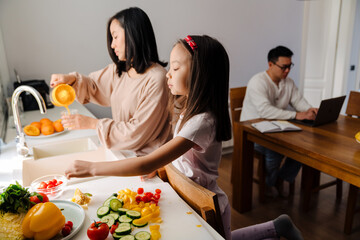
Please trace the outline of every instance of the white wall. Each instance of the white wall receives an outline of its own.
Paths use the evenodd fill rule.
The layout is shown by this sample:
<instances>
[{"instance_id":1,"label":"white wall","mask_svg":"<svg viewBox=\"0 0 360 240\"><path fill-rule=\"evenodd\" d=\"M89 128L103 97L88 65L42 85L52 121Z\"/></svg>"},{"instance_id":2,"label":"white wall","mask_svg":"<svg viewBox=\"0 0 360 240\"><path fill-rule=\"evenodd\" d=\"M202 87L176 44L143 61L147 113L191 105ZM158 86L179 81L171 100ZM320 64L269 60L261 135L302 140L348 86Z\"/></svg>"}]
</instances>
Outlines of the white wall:
<instances>
[{"instance_id":1,"label":"white wall","mask_svg":"<svg viewBox=\"0 0 360 240\"><path fill-rule=\"evenodd\" d=\"M104 1L96 0L0 0L0 29L2 30L6 57L10 75L10 81L7 85L9 96L12 91L12 82L16 80L12 69L16 68L23 80L30 79L45 79L49 81L51 73L65 73L76 71L86 74L99 69L111 62L106 49L106 23L109 17L122 9L132 6L137 6L141 8L149 15L154 28L161 59L168 61L173 42L189 34L206 34L214 37L223 43L229 54L231 64L230 87L245 86L251 76L258 72L266 69L267 65L266 57L269 49L280 44L287 46L295 53L293 60L295 66L290 75L299 84L303 12L304 2L295 0L187 0L177 1L169 0L165 1L159 0L108 0ZM90 105L86 106L98 117L107 116L110 111Z\"/></svg>"}]
</instances>

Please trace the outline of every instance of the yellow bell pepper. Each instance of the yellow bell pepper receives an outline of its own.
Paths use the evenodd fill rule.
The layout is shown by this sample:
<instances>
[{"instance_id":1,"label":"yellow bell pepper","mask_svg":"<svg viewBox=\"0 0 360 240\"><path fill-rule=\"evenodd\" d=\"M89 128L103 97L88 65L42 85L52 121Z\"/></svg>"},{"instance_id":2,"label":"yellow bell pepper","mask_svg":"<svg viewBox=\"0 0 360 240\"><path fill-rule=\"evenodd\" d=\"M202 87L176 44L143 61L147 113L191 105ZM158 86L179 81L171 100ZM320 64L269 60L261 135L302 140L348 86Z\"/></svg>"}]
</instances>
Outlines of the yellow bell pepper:
<instances>
[{"instance_id":1,"label":"yellow bell pepper","mask_svg":"<svg viewBox=\"0 0 360 240\"><path fill-rule=\"evenodd\" d=\"M27 238L34 238L34 240L46 240L50 239L56 235L63 227L65 223L65 218L61 212L61 211L54 203L50 202L43 203L39 203L32 207L27 213L24 218L22 225L23 235Z\"/></svg>"}]
</instances>

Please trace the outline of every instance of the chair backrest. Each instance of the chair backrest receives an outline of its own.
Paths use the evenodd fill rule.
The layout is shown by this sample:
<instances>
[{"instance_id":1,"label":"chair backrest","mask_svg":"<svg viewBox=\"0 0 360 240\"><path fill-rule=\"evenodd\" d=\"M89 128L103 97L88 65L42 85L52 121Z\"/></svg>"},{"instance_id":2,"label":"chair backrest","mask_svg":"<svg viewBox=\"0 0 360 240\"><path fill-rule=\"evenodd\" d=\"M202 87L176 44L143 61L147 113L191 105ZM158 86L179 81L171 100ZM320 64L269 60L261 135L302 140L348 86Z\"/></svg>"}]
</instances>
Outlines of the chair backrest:
<instances>
[{"instance_id":1,"label":"chair backrest","mask_svg":"<svg viewBox=\"0 0 360 240\"><path fill-rule=\"evenodd\" d=\"M244 100L246 91L246 87L239 87L237 88L231 88L230 91L230 103L232 122L234 123L235 121L239 121Z\"/></svg>"},{"instance_id":2,"label":"chair backrest","mask_svg":"<svg viewBox=\"0 0 360 240\"><path fill-rule=\"evenodd\" d=\"M206 222L214 228L221 236L225 237L225 234L220 211L217 195L213 192L201 186L190 179L174 167L172 163L171 163L158 170L158 174L160 178L164 181L169 182L172 187L186 203L190 205L191 208L198 212Z\"/></svg>"},{"instance_id":3,"label":"chair backrest","mask_svg":"<svg viewBox=\"0 0 360 240\"><path fill-rule=\"evenodd\" d=\"M360 92L355 91L351 91L349 97L346 110L346 114L349 116L355 116L360 117Z\"/></svg>"}]
</instances>

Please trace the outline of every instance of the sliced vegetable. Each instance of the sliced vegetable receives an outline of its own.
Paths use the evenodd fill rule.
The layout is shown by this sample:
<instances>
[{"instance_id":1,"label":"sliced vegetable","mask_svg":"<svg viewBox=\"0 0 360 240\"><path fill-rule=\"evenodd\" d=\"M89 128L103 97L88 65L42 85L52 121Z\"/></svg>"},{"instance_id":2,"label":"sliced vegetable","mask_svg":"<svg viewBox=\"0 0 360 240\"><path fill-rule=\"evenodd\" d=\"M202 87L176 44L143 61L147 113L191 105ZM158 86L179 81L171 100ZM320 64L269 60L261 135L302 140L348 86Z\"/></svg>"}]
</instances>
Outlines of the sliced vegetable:
<instances>
[{"instance_id":1,"label":"sliced vegetable","mask_svg":"<svg viewBox=\"0 0 360 240\"><path fill-rule=\"evenodd\" d=\"M115 233L117 233L119 235L126 235L131 233L131 227L130 223L120 223L118 227L116 228Z\"/></svg>"},{"instance_id":2,"label":"sliced vegetable","mask_svg":"<svg viewBox=\"0 0 360 240\"><path fill-rule=\"evenodd\" d=\"M142 228L140 227L144 227L149 223L147 222L140 221L136 222L135 219L132 223L133 226L135 227Z\"/></svg>"},{"instance_id":3,"label":"sliced vegetable","mask_svg":"<svg viewBox=\"0 0 360 240\"><path fill-rule=\"evenodd\" d=\"M119 218L119 220L121 223L126 222L127 223L131 223L133 219L129 217L126 215L121 215Z\"/></svg>"},{"instance_id":4,"label":"sliced vegetable","mask_svg":"<svg viewBox=\"0 0 360 240\"><path fill-rule=\"evenodd\" d=\"M135 234L135 239L138 240L150 240L151 236L149 232L143 231L141 231Z\"/></svg>"},{"instance_id":5,"label":"sliced vegetable","mask_svg":"<svg viewBox=\"0 0 360 240\"><path fill-rule=\"evenodd\" d=\"M118 211L120 215L122 215L127 214L125 213L129 210L125 208L119 208Z\"/></svg>"},{"instance_id":6,"label":"sliced vegetable","mask_svg":"<svg viewBox=\"0 0 360 240\"><path fill-rule=\"evenodd\" d=\"M128 210L126 213L126 214L129 218L136 219L140 218L141 217L141 213L137 211L133 210Z\"/></svg>"},{"instance_id":7,"label":"sliced vegetable","mask_svg":"<svg viewBox=\"0 0 360 240\"><path fill-rule=\"evenodd\" d=\"M98 208L97 212L97 216L100 218L101 218L106 215L109 214L110 210L111 209L107 206L102 206Z\"/></svg>"},{"instance_id":8,"label":"sliced vegetable","mask_svg":"<svg viewBox=\"0 0 360 240\"><path fill-rule=\"evenodd\" d=\"M106 223L109 227L110 229L111 227L111 226L115 224L115 220L114 217L109 214L109 215L104 216L99 220L103 223Z\"/></svg>"},{"instance_id":9,"label":"sliced vegetable","mask_svg":"<svg viewBox=\"0 0 360 240\"><path fill-rule=\"evenodd\" d=\"M103 204L103 206L107 206L110 207L110 202L112 199L116 199L116 196L112 196L114 195L110 196L108 199L107 198Z\"/></svg>"},{"instance_id":10,"label":"sliced vegetable","mask_svg":"<svg viewBox=\"0 0 360 240\"><path fill-rule=\"evenodd\" d=\"M111 210L116 211L118 211L119 208L122 208L123 204L122 203L119 199L115 198L113 199L111 199L110 202L110 206Z\"/></svg>"},{"instance_id":11,"label":"sliced vegetable","mask_svg":"<svg viewBox=\"0 0 360 240\"><path fill-rule=\"evenodd\" d=\"M110 211L109 215L113 216L115 220L116 221L117 221L120 215L118 212L116 212Z\"/></svg>"},{"instance_id":12,"label":"sliced vegetable","mask_svg":"<svg viewBox=\"0 0 360 240\"><path fill-rule=\"evenodd\" d=\"M120 240L135 240L135 237L132 235L126 235L122 237L121 236Z\"/></svg>"}]
</instances>

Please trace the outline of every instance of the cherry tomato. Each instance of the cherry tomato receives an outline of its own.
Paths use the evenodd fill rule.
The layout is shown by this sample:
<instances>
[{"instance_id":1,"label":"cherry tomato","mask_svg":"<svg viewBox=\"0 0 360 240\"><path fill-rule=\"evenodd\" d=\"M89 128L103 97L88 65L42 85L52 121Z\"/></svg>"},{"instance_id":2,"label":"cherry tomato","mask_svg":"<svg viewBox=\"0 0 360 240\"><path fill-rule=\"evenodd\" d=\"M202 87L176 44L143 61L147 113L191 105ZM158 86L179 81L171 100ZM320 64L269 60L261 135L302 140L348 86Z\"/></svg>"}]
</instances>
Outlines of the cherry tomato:
<instances>
[{"instance_id":1,"label":"cherry tomato","mask_svg":"<svg viewBox=\"0 0 360 240\"><path fill-rule=\"evenodd\" d=\"M158 194L162 193L161 192L161 190L159 189L155 189L155 192Z\"/></svg>"},{"instance_id":2,"label":"cherry tomato","mask_svg":"<svg viewBox=\"0 0 360 240\"><path fill-rule=\"evenodd\" d=\"M136 196L135 201L136 199L136 201L138 204L141 200L142 202L142 197L140 196Z\"/></svg>"},{"instance_id":3,"label":"cherry tomato","mask_svg":"<svg viewBox=\"0 0 360 240\"><path fill-rule=\"evenodd\" d=\"M138 188L137 192L138 194L142 194L144 191L144 189L142 188Z\"/></svg>"},{"instance_id":4,"label":"cherry tomato","mask_svg":"<svg viewBox=\"0 0 360 240\"><path fill-rule=\"evenodd\" d=\"M150 201L150 198L146 195L142 197L142 201L146 203Z\"/></svg>"},{"instance_id":5,"label":"cherry tomato","mask_svg":"<svg viewBox=\"0 0 360 240\"><path fill-rule=\"evenodd\" d=\"M144 194L150 198L154 197L153 196L153 193L149 192L145 192Z\"/></svg>"},{"instance_id":6,"label":"cherry tomato","mask_svg":"<svg viewBox=\"0 0 360 240\"><path fill-rule=\"evenodd\" d=\"M49 202L49 200L46 194L42 193L39 193L35 192L34 191L33 196L30 197L30 201L36 204L38 203L45 202ZM42 201L41 199L42 197Z\"/></svg>"},{"instance_id":7,"label":"cherry tomato","mask_svg":"<svg viewBox=\"0 0 360 240\"><path fill-rule=\"evenodd\" d=\"M73 222L69 221L68 220L65 224L65 226L69 226L71 230L73 227Z\"/></svg>"},{"instance_id":8,"label":"cherry tomato","mask_svg":"<svg viewBox=\"0 0 360 240\"><path fill-rule=\"evenodd\" d=\"M47 188L47 183L43 182L41 182L38 188L40 189L44 189Z\"/></svg>"},{"instance_id":9,"label":"cherry tomato","mask_svg":"<svg viewBox=\"0 0 360 240\"><path fill-rule=\"evenodd\" d=\"M88 236L90 240L102 240L106 239L109 233L109 228L107 224L105 223L100 222L96 222L94 221L88 229L87 232L87 236Z\"/></svg>"},{"instance_id":10,"label":"cherry tomato","mask_svg":"<svg viewBox=\"0 0 360 240\"><path fill-rule=\"evenodd\" d=\"M64 237L69 235L71 231L71 228L67 225L65 225L62 229L62 231L61 232Z\"/></svg>"},{"instance_id":11,"label":"cherry tomato","mask_svg":"<svg viewBox=\"0 0 360 240\"><path fill-rule=\"evenodd\" d=\"M161 195L157 193L154 195L154 199L156 200L160 199Z\"/></svg>"}]
</instances>

